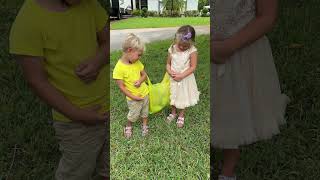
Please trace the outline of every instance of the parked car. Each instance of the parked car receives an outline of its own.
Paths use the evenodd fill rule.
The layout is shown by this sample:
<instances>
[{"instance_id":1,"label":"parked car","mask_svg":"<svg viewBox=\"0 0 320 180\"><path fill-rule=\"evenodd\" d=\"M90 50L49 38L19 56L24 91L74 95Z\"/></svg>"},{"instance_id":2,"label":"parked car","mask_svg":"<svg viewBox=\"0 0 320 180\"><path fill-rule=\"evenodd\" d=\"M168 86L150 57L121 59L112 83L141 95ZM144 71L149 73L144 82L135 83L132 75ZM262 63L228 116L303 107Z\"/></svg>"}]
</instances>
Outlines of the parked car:
<instances>
[{"instance_id":1,"label":"parked car","mask_svg":"<svg viewBox=\"0 0 320 180\"><path fill-rule=\"evenodd\" d=\"M132 11L131 0L110 0L110 16L111 18L114 17L118 19L121 19L123 15L128 15L132 13Z\"/></svg>"},{"instance_id":2,"label":"parked car","mask_svg":"<svg viewBox=\"0 0 320 180\"><path fill-rule=\"evenodd\" d=\"M129 4L125 9L125 14L128 15L132 14L132 8Z\"/></svg>"}]
</instances>

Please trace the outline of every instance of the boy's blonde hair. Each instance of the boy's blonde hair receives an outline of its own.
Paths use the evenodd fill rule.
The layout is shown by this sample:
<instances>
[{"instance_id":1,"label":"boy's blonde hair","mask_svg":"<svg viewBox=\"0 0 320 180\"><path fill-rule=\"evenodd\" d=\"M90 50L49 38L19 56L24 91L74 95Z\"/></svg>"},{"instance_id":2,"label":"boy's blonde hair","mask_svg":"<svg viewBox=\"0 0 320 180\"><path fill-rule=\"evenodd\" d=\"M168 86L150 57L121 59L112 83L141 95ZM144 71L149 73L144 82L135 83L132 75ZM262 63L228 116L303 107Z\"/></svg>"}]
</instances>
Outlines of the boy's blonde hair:
<instances>
[{"instance_id":1,"label":"boy's blonde hair","mask_svg":"<svg viewBox=\"0 0 320 180\"><path fill-rule=\"evenodd\" d=\"M128 34L125 40L122 45L122 48L123 52L128 52L126 51L130 48L140 51L145 51L145 46L144 44L139 37L132 33L131 33L129 34Z\"/></svg>"}]
</instances>

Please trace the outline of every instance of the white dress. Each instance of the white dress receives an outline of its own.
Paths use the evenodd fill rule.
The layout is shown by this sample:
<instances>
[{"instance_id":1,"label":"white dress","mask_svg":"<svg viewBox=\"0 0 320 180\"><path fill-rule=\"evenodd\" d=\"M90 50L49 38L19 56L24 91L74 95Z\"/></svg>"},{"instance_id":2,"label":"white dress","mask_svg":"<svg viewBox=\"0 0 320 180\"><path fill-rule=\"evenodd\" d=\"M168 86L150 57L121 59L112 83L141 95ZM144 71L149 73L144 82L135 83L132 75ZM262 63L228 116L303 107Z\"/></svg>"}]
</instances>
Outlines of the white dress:
<instances>
[{"instance_id":1,"label":"white dress","mask_svg":"<svg viewBox=\"0 0 320 180\"><path fill-rule=\"evenodd\" d=\"M252 44L237 51L227 60L225 65L220 65L212 64L211 71L211 76L213 80L211 96L212 100L212 134L211 141L214 147L223 148L237 148L241 145L253 143L259 140L267 139L279 133L279 125L285 124L285 110L289 99L286 95L281 93L278 77L268 39L264 36ZM215 0L215 14L212 22L214 30L212 36L225 39L237 32L255 17L255 0Z\"/></svg>"},{"instance_id":2,"label":"white dress","mask_svg":"<svg viewBox=\"0 0 320 180\"><path fill-rule=\"evenodd\" d=\"M191 106L196 105L199 100L199 96L200 92L198 90L195 78L194 73L191 74L180 81L179 82L174 80L170 77L170 105L172 105L179 109L184 109ZM168 50L168 51L171 55L171 69L176 72L181 73L190 68L190 54L198 50L193 46L187 50L182 52L177 51L176 46L171 46Z\"/></svg>"}]
</instances>

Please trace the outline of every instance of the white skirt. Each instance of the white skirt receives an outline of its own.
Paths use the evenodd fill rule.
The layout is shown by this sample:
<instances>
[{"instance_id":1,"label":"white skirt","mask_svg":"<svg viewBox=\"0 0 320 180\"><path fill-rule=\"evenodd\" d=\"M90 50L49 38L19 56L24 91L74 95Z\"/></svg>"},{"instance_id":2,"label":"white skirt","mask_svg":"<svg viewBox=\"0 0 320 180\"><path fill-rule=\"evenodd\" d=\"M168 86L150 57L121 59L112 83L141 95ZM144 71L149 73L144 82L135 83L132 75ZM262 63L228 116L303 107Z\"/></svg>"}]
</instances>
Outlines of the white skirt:
<instances>
[{"instance_id":1,"label":"white skirt","mask_svg":"<svg viewBox=\"0 0 320 180\"><path fill-rule=\"evenodd\" d=\"M232 149L237 148L241 145L250 144L260 140L267 139L279 133L279 125L286 123L284 118L286 106L290 100L286 95L281 93L277 72L273 60L271 49L267 38L263 37L251 45L240 50L227 60L226 64L223 66L212 64L211 75L213 80L212 89L212 108L213 112L212 127L212 134L211 141L214 147L226 149Z\"/></svg>"},{"instance_id":2,"label":"white skirt","mask_svg":"<svg viewBox=\"0 0 320 180\"><path fill-rule=\"evenodd\" d=\"M186 77L182 80L178 82L174 80L170 77L170 101L170 105L172 105L179 109L184 109L191 106L198 104L200 92L198 90L194 74L193 73Z\"/></svg>"}]
</instances>

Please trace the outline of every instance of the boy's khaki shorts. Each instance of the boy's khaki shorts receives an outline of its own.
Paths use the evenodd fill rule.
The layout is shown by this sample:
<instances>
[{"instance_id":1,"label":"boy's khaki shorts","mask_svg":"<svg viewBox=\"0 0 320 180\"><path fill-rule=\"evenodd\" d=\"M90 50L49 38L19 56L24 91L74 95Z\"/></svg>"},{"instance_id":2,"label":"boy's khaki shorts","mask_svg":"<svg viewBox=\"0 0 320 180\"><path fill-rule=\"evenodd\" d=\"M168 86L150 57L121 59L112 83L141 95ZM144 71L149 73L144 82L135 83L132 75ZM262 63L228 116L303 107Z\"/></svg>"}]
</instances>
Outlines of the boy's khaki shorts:
<instances>
[{"instance_id":1,"label":"boy's khaki shorts","mask_svg":"<svg viewBox=\"0 0 320 180\"><path fill-rule=\"evenodd\" d=\"M59 148L62 153L62 156L60 160L59 165L56 171L55 178L58 180L89 180L95 177L108 177L108 153L107 145L108 141L107 132L107 127L104 123L97 125L89 126L79 123L73 123L75 122L67 123L54 121L53 125L55 129L56 136L59 142Z\"/></svg>"},{"instance_id":2,"label":"boy's khaki shorts","mask_svg":"<svg viewBox=\"0 0 320 180\"><path fill-rule=\"evenodd\" d=\"M145 96L143 100L139 101L129 100L127 100L128 108L129 108L129 112L127 116L128 120L132 122L136 122L139 118L139 117L143 118L147 118L148 117L149 109L149 96Z\"/></svg>"}]
</instances>

